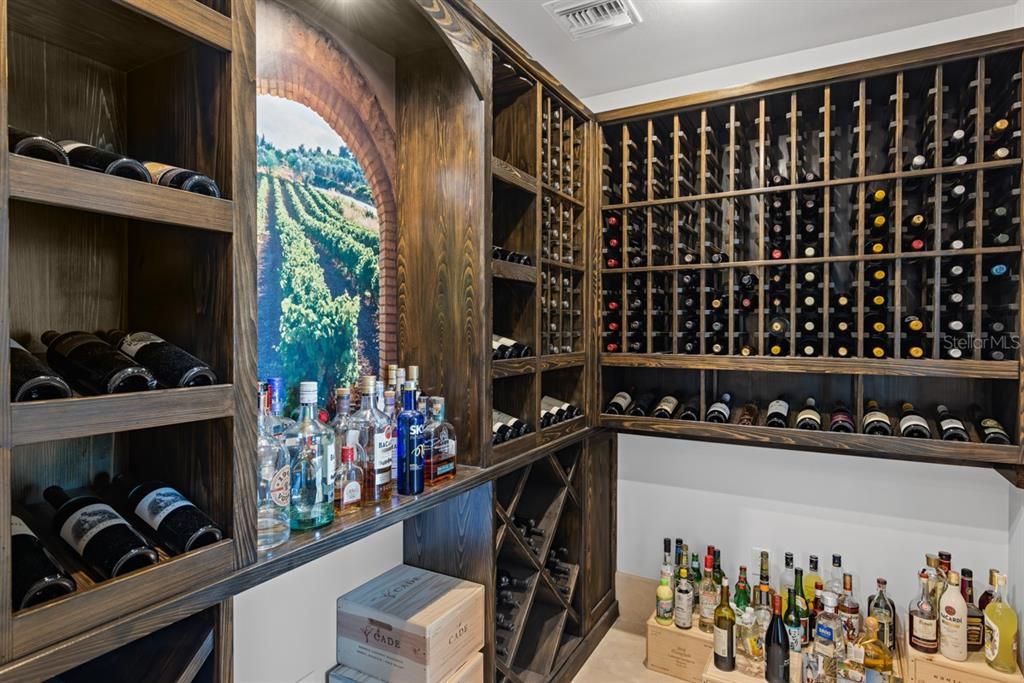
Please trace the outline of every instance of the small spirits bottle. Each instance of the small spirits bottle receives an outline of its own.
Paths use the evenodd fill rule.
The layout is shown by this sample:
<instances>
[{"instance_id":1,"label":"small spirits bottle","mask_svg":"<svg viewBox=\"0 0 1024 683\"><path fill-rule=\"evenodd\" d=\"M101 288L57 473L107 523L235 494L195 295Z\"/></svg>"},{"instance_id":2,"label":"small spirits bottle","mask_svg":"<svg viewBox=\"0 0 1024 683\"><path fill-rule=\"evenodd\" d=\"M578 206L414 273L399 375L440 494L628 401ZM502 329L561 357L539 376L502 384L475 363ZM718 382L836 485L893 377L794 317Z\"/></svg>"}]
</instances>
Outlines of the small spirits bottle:
<instances>
[{"instance_id":1,"label":"small spirits bottle","mask_svg":"<svg viewBox=\"0 0 1024 683\"><path fill-rule=\"evenodd\" d=\"M290 525L293 530L306 530L322 527L334 520L335 467L334 432L318 420L317 391L317 382L300 382L300 404L299 421L284 434L284 442L289 454L291 470L291 482Z\"/></svg>"},{"instance_id":2,"label":"small spirits bottle","mask_svg":"<svg viewBox=\"0 0 1024 683\"><path fill-rule=\"evenodd\" d=\"M340 458L338 466L337 484L335 494L335 502L336 512L341 515L351 514L359 510L363 502L363 494L364 472L362 467L357 463L354 446L345 445L340 448Z\"/></svg>"},{"instance_id":3,"label":"small spirits bottle","mask_svg":"<svg viewBox=\"0 0 1024 683\"><path fill-rule=\"evenodd\" d=\"M435 396L430 398L430 422L426 425L424 438L425 450L425 486L434 486L454 478L456 474L457 442L453 426L445 421L445 401L443 397Z\"/></svg>"},{"instance_id":4,"label":"small spirits bottle","mask_svg":"<svg viewBox=\"0 0 1024 683\"><path fill-rule=\"evenodd\" d=\"M973 584L973 572L968 568L963 568L960 573L960 579L961 593L967 606L967 647L969 652L976 652L982 650L984 645L984 612L975 604Z\"/></svg>"},{"instance_id":5,"label":"small spirits bottle","mask_svg":"<svg viewBox=\"0 0 1024 683\"><path fill-rule=\"evenodd\" d=\"M416 388L414 382L406 381L403 388L403 409L397 417L397 440L396 457L398 478L396 483L398 495L418 495L424 491L424 450L423 441L424 415L416 409Z\"/></svg>"},{"instance_id":6,"label":"small spirits bottle","mask_svg":"<svg viewBox=\"0 0 1024 683\"><path fill-rule=\"evenodd\" d=\"M920 590L920 595L909 604L909 638L910 646L919 651L931 654L938 652L938 625L937 610L934 603L933 596L929 588L927 575L923 573L919 576Z\"/></svg>"},{"instance_id":7,"label":"small spirits bottle","mask_svg":"<svg viewBox=\"0 0 1024 683\"><path fill-rule=\"evenodd\" d=\"M870 616L865 619L864 632L856 642L848 648L848 662L853 662L857 668L868 669L875 671L881 674L888 674L892 672L893 660L892 652L879 633L879 625L877 620Z\"/></svg>"},{"instance_id":8,"label":"small spirits bottle","mask_svg":"<svg viewBox=\"0 0 1024 683\"><path fill-rule=\"evenodd\" d=\"M985 609L985 654L988 665L994 669L1006 673L1016 673L1016 646L1018 639L1018 617L1013 608L1003 600L1002 594L1006 590L1007 578L1006 574L998 574L995 583L995 590L992 598Z\"/></svg>"},{"instance_id":9,"label":"small spirits bottle","mask_svg":"<svg viewBox=\"0 0 1024 683\"><path fill-rule=\"evenodd\" d=\"M734 601L738 610L745 611L751 602L750 589L747 577L747 567L742 565L739 568L739 576L736 583L735 597Z\"/></svg>"},{"instance_id":10,"label":"small spirits bottle","mask_svg":"<svg viewBox=\"0 0 1024 683\"><path fill-rule=\"evenodd\" d=\"M684 566L679 569L679 579L676 587L673 616L674 623L677 628L684 629L688 629L692 628L693 612L693 587L689 580L687 570Z\"/></svg>"},{"instance_id":11,"label":"small spirits bottle","mask_svg":"<svg viewBox=\"0 0 1024 683\"><path fill-rule=\"evenodd\" d=\"M279 545L288 539L290 535L289 512L290 496L290 465L287 451L280 440L274 437L270 429L271 422L270 397L267 383L261 381L259 399L260 412L258 417L257 462L258 481L257 490L257 550L268 550Z\"/></svg>"},{"instance_id":12,"label":"small spirits bottle","mask_svg":"<svg viewBox=\"0 0 1024 683\"><path fill-rule=\"evenodd\" d=\"M945 657L953 661L966 661L968 653L967 644L967 605L960 591L959 576L957 572L950 570L947 574L947 587L942 597L939 607L939 641L940 653Z\"/></svg>"},{"instance_id":13,"label":"small spirits bottle","mask_svg":"<svg viewBox=\"0 0 1024 683\"><path fill-rule=\"evenodd\" d=\"M830 591L825 591L822 597L824 610L818 615L814 638L813 652L820 658L822 669L819 673L818 680L824 683L837 683L838 663L845 660L846 652L844 631L842 621L837 612L838 597Z\"/></svg>"},{"instance_id":14,"label":"small spirits bottle","mask_svg":"<svg viewBox=\"0 0 1024 683\"><path fill-rule=\"evenodd\" d=\"M670 585L669 579L662 577L656 590L656 606L655 619L658 624L667 626L673 624L673 594Z\"/></svg>"}]
</instances>

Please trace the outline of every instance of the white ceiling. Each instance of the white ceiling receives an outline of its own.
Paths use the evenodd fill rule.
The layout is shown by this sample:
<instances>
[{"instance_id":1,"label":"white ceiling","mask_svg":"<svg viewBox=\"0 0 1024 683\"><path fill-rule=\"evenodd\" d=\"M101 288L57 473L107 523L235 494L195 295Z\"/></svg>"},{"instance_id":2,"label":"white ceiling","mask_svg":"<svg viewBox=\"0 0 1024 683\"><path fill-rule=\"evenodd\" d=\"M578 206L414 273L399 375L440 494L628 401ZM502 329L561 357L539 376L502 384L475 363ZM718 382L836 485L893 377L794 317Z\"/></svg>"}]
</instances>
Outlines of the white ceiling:
<instances>
[{"instance_id":1,"label":"white ceiling","mask_svg":"<svg viewBox=\"0 0 1024 683\"><path fill-rule=\"evenodd\" d=\"M1016 0L633 0L643 20L639 26L573 42L542 6L545 0L475 0L481 8L574 93L581 98L811 48L1010 5Z\"/></svg>"}]
</instances>

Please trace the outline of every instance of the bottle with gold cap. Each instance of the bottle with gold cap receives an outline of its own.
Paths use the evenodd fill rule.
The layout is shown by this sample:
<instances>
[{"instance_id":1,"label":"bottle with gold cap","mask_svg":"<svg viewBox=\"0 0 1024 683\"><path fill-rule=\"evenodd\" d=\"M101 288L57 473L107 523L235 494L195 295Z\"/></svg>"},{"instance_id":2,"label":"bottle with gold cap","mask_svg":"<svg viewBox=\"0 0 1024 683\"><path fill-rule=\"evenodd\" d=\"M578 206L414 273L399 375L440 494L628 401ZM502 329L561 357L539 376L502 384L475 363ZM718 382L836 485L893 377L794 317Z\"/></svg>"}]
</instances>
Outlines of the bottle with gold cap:
<instances>
[{"instance_id":1,"label":"bottle with gold cap","mask_svg":"<svg viewBox=\"0 0 1024 683\"><path fill-rule=\"evenodd\" d=\"M1005 673L1016 673L1017 669L1018 618L1015 610L1002 598L1008 584L1006 574L996 574L995 589L992 599L985 608L985 644L984 649L987 663L992 668Z\"/></svg>"},{"instance_id":2,"label":"bottle with gold cap","mask_svg":"<svg viewBox=\"0 0 1024 683\"><path fill-rule=\"evenodd\" d=\"M376 503L390 500L392 493L392 465L396 443L393 426L383 412L377 409L374 400L377 384L376 376L368 375L361 378L360 387L362 398L359 410L350 417L348 429L357 431L359 449L363 451L365 464L364 468L365 484L363 493L365 502Z\"/></svg>"},{"instance_id":3,"label":"bottle with gold cap","mask_svg":"<svg viewBox=\"0 0 1024 683\"><path fill-rule=\"evenodd\" d=\"M893 665L893 656L889 647L879 635L879 622L874 616L868 616L864 622L864 630L854 646L849 649L847 664L855 663L854 668L870 669L883 674L891 673Z\"/></svg>"}]
</instances>

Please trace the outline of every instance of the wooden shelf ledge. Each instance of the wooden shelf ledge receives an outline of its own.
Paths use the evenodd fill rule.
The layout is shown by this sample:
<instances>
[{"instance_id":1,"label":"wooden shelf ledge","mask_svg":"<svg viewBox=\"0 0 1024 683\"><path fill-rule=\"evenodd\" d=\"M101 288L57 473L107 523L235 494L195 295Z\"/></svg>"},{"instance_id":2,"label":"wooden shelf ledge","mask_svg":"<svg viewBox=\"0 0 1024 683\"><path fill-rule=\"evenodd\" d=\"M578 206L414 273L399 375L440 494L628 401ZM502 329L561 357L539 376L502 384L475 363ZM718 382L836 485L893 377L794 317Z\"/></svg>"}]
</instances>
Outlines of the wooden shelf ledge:
<instances>
[{"instance_id":1,"label":"wooden shelf ledge","mask_svg":"<svg viewBox=\"0 0 1024 683\"><path fill-rule=\"evenodd\" d=\"M882 376L975 378L988 379L1017 380L1019 375L1019 365L1017 360L1010 361L873 359L861 358L796 358L761 356L665 354L602 353L600 363L602 367L654 368L663 369L739 371L744 372L768 372Z\"/></svg>"},{"instance_id":2,"label":"wooden shelf ledge","mask_svg":"<svg viewBox=\"0 0 1024 683\"><path fill-rule=\"evenodd\" d=\"M491 375L493 379L497 379L532 374L536 372L538 362L536 357L529 357L527 358L517 358L492 361L491 370Z\"/></svg>"},{"instance_id":3,"label":"wooden shelf ledge","mask_svg":"<svg viewBox=\"0 0 1024 683\"><path fill-rule=\"evenodd\" d=\"M584 204L581 200L574 197L554 188L545 182L542 186L544 191L545 192L550 194L561 201L573 204L578 208L583 208Z\"/></svg>"},{"instance_id":4,"label":"wooden shelf ledge","mask_svg":"<svg viewBox=\"0 0 1024 683\"><path fill-rule=\"evenodd\" d=\"M579 367L583 365L585 361L585 354L582 352L572 352L574 353L554 354L541 356L540 363L541 371L546 371L566 368Z\"/></svg>"},{"instance_id":5,"label":"wooden shelf ledge","mask_svg":"<svg viewBox=\"0 0 1024 683\"><path fill-rule=\"evenodd\" d=\"M491 164L493 176L501 181L530 193L536 193L538 185L536 177L514 166L508 162L498 157L494 156Z\"/></svg>"},{"instance_id":6,"label":"wooden shelf ledge","mask_svg":"<svg viewBox=\"0 0 1024 683\"><path fill-rule=\"evenodd\" d=\"M165 0L113 0L117 3L166 26L224 51L232 51L232 31L230 18L196 0L176 0L172 3Z\"/></svg>"},{"instance_id":7,"label":"wooden shelf ledge","mask_svg":"<svg viewBox=\"0 0 1024 683\"><path fill-rule=\"evenodd\" d=\"M492 259L492 275L497 278L533 284L538 281L537 266L525 265L497 259Z\"/></svg>"},{"instance_id":8,"label":"wooden shelf ledge","mask_svg":"<svg viewBox=\"0 0 1024 683\"><path fill-rule=\"evenodd\" d=\"M147 221L229 233L233 231L233 203L229 200L214 198L158 185L117 177L18 155L9 154L10 198L36 203Z\"/></svg>"},{"instance_id":9,"label":"wooden shelf ledge","mask_svg":"<svg viewBox=\"0 0 1024 683\"><path fill-rule=\"evenodd\" d=\"M120 432L228 417L234 414L234 385L225 384L203 387L159 390L144 392L17 403L12 403L12 446L34 443Z\"/></svg>"},{"instance_id":10,"label":"wooden shelf ledge","mask_svg":"<svg viewBox=\"0 0 1024 683\"><path fill-rule=\"evenodd\" d=\"M582 273L586 270L584 266L565 262L548 258L541 258L541 264L547 268L558 268L576 271Z\"/></svg>"},{"instance_id":11,"label":"wooden shelf ledge","mask_svg":"<svg viewBox=\"0 0 1024 683\"><path fill-rule=\"evenodd\" d=\"M664 436L799 450L807 450L885 458L893 458L962 464L989 465L1017 465L1020 457L1020 448L1016 445L997 445L868 435L729 424L717 424L642 417L602 415L600 421L602 427L655 436Z\"/></svg>"}]
</instances>

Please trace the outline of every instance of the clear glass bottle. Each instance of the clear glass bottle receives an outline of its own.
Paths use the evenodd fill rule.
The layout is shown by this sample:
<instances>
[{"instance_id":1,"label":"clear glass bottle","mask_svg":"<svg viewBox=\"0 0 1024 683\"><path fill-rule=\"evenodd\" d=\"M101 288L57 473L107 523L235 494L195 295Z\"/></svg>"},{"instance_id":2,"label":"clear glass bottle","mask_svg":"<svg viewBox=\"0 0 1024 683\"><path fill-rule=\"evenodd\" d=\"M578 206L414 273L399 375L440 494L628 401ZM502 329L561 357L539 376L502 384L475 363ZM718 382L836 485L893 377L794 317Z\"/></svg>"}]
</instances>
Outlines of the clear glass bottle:
<instances>
[{"instance_id":1,"label":"clear glass bottle","mask_svg":"<svg viewBox=\"0 0 1024 683\"><path fill-rule=\"evenodd\" d=\"M399 473L398 469L399 465L397 454L398 448L397 438L398 434L397 427L397 418L398 410L396 407L396 398L400 393L389 388L384 391L384 407L382 411L392 428L392 432L395 437L395 447L391 463L391 478L393 489L397 492ZM404 369L399 368L401 376L404 376Z\"/></svg>"},{"instance_id":2,"label":"clear glass bottle","mask_svg":"<svg viewBox=\"0 0 1024 683\"><path fill-rule=\"evenodd\" d=\"M741 670L749 676L763 677L765 662L765 628L758 619L753 607L748 607L736 613L738 650L746 656L740 660Z\"/></svg>"},{"instance_id":3,"label":"clear glass bottle","mask_svg":"<svg viewBox=\"0 0 1024 683\"><path fill-rule=\"evenodd\" d=\"M445 401L443 397L435 396L430 398L429 404L430 420L426 426L424 439L425 449L425 483L428 487L437 485L454 478L456 474L457 464L457 441L454 428L451 424L445 421Z\"/></svg>"},{"instance_id":4,"label":"clear glass bottle","mask_svg":"<svg viewBox=\"0 0 1024 683\"><path fill-rule=\"evenodd\" d=\"M710 554L705 559L705 566L699 592L699 627L701 631L708 633L714 633L714 613L719 597L718 587L713 578L713 558Z\"/></svg>"},{"instance_id":5,"label":"clear glass bottle","mask_svg":"<svg viewBox=\"0 0 1024 683\"><path fill-rule=\"evenodd\" d=\"M283 438L284 433L295 425L295 421L283 415L286 392L284 381L281 377L272 377L267 380L270 399L270 414L267 419L268 431L276 438Z\"/></svg>"},{"instance_id":6,"label":"clear glass bottle","mask_svg":"<svg viewBox=\"0 0 1024 683\"><path fill-rule=\"evenodd\" d=\"M795 588L794 583L795 579L794 568L794 562L793 553L787 551L784 556L784 569L782 574L779 592L783 597L783 614L787 612L789 607L788 598L788 588Z\"/></svg>"},{"instance_id":7,"label":"clear glass bottle","mask_svg":"<svg viewBox=\"0 0 1024 683\"><path fill-rule=\"evenodd\" d=\"M946 588L945 581L945 575L941 568L941 560L936 554L926 554L926 566L924 570L928 578L929 589L931 593L933 605L937 607Z\"/></svg>"},{"instance_id":8,"label":"clear glass bottle","mask_svg":"<svg viewBox=\"0 0 1024 683\"><path fill-rule=\"evenodd\" d=\"M814 653L819 656L821 665L820 675L818 680L824 683L836 683L839 663L845 660L846 644L842 620L837 612L838 599L836 594L826 590L822 595L823 611L818 615L813 642Z\"/></svg>"},{"instance_id":9,"label":"clear glass bottle","mask_svg":"<svg viewBox=\"0 0 1024 683\"><path fill-rule=\"evenodd\" d=\"M996 577L994 594L985 609L985 654L988 665L1001 672L1016 673L1016 652L1019 624L1017 615L1013 608L1002 599L1007 585L1007 575L999 573Z\"/></svg>"},{"instance_id":10,"label":"clear glass bottle","mask_svg":"<svg viewBox=\"0 0 1024 683\"><path fill-rule=\"evenodd\" d=\"M843 579L844 571L842 565L842 558L840 554L833 554L832 559L832 570L828 581L825 586L826 590L833 593L838 596L842 595L843 591Z\"/></svg>"},{"instance_id":11,"label":"clear glass bottle","mask_svg":"<svg viewBox=\"0 0 1024 683\"><path fill-rule=\"evenodd\" d=\"M365 455L363 496L366 503L378 503L391 500L393 484L391 476L395 445L395 438L393 426L384 414L375 407L375 400L377 383L374 375L368 375L361 378L360 387L362 397L359 410L352 414L349 420L349 430L357 432L359 446Z\"/></svg>"},{"instance_id":12,"label":"clear glass bottle","mask_svg":"<svg viewBox=\"0 0 1024 683\"><path fill-rule=\"evenodd\" d=\"M294 530L306 530L322 527L334 520L335 467L334 432L318 420L319 410L317 404L317 382L300 382L300 403L299 420L284 433L284 442L289 454L291 473L290 527Z\"/></svg>"},{"instance_id":13,"label":"clear glass bottle","mask_svg":"<svg viewBox=\"0 0 1024 683\"><path fill-rule=\"evenodd\" d=\"M838 611L843 622L845 635L847 642L854 642L859 638L861 627L861 621L860 606L853 593L853 578L851 574L844 572L843 581L843 593L839 600Z\"/></svg>"},{"instance_id":14,"label":"clear glass bottle","mask_svg":"<svg viewBox=\"0 0 1024 683\"><path fill-rule=\"evenodd\" d=\"M692 628L693 612L693 587L689 580L686 566L679 568L679 577L675 592L673 613L674 623L677 628L684 629L688 629Z\"/></svg>"},{"instance_id":15,"label":"clear glass bottle","mask_svg":"<svg viewBox=\"0 0 1024 683\"><path fill-rule=\"evenodd\" d=\"M870 616L865 619L863 633L853 646L848 648L847 659L848 666L852 661L855 669L862 671L866 669L874 670L882 674L888 674L892 672L893 662L892 652L879 633L879 623L874 617Z\"/></svg>"},{"instance_id":16,"label":"clear glass bottle","mask_svg":"<svg viewBox=\"0 0 1024 683\"><path fill-rule=\"evenodd\" d=\"M803 585L805 597L813 601L815 593L815 583L824 581L819 572L819 559L817 555L809 555L808 562L808 571L804 574Z\"/></svg>"},{"instance_id":17,"label":"clear glass bottle","mask_svg":"<svg viewBox=\"0 0 1024 683\"><path fill-rule=\"evenodd\" d=\"M931 591L927 574L923 572L919 575L920 595L909 604L909 642L911 647L919 651L927 653L936 653L938 649L938 622L937 611Z\"/></svg>"},{"instance_id":18,"label":"clear glass bottle","mask_svg":"<svg viewBox=\"0 0 1024 683\"><path fill-rule=\"evenodd\" d=\"M290 494L290 470L288 453L282 443L271 434L268 423L270 415L270 400L267 382L260 382L259 389L258 438L257 443L258 454L257 459L258 484L257 489L257 550L268 550L279 545L288 539L290 535L289 512Z\"/></svg>"},{"instance_id":19,"label":"clear glass bottle","mask_svg":"<svg viewBox=\"0 0 1024 683\"><path fill-rule=\"evenodd\" d=\"M895 629L896 619L896 612L895 605L886 593L887 583L886 579L880 577L876 579L877 593L868 600L867 614L877 621L879 638L886 644L890 651L894 651L896 646L896 633Z\"/></svg>"}]
</instances>

